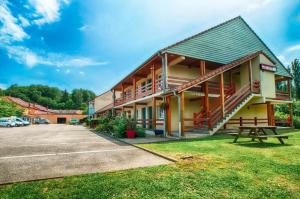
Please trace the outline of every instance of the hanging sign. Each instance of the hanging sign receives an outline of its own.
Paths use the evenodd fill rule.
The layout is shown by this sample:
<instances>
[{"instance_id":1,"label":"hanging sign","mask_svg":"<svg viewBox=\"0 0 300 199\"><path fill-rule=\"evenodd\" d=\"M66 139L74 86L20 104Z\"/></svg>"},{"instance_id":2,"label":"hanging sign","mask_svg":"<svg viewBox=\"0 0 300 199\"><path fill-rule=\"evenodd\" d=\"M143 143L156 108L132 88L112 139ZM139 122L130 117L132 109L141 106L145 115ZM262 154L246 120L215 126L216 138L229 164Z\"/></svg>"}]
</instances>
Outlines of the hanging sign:
<instances>
[{"instance_id":1,"label":"hanging sign","mask_svg":"<svg viewBox=\"0 0 300 199\"><path fill-rule=\"evenodd\" d=\"M274 66L269 65L265 64L260 64L260 68L263 70L272 72L276 72L277 68Z\"/></svg>"}]
</instances>

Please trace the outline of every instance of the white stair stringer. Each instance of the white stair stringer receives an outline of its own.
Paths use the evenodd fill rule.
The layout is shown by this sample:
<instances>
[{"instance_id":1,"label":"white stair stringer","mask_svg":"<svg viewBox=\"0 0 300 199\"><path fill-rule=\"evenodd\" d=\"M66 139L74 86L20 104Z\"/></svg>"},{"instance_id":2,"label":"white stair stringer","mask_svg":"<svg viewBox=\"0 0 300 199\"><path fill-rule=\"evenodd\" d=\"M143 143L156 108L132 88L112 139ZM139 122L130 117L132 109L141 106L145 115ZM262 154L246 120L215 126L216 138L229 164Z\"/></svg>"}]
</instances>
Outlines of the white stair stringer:
<instances>
[{"instance_id":1,"label":"white stair stringer","mask_svg":"<svg viewBox=\"0 0 300 199\"><path fill-rule=\"evenodd\" d=\"M231 112L226 115L220 120L218 122L210 131L209 129L209 134L212 135L214 134L226 123L242 108L255 96L252 94L251 94L249 95L236 106Z\"/></svg>"}]
</instances>

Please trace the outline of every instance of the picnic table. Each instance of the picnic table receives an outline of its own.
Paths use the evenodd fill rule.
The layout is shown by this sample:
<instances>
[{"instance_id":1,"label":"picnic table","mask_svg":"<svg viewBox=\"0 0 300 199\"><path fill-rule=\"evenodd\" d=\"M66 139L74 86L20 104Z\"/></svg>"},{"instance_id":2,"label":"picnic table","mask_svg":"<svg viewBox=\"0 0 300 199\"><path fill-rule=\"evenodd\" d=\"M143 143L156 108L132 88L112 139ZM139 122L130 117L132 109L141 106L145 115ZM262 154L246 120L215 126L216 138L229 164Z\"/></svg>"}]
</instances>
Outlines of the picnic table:
<instances>
[{"instance_id":1,"label":"picnic table","mask_svg":"<svg viewBox=\"0 0 300 199\"><path fill-rule=\"evenodd\" d=\"M252 139L252 141L256 141L254 140L258 138L259 142L263 142L263 140L265 140L269 138L277 138L280 142L281 144L285 144L284 143L283 139L288 139L288 136L286 135L280 135L277 131L277 127L275 126L240 126L239 129L240 130L236 133L231 133L229 134L235 136L234 141L232 142L236 143L240 136L241 137L248 137ZM273 134L267 134L266 130L270 130ZM245 131L246 133L246 134L244 133Z\"/></svg>"}]
</instances>

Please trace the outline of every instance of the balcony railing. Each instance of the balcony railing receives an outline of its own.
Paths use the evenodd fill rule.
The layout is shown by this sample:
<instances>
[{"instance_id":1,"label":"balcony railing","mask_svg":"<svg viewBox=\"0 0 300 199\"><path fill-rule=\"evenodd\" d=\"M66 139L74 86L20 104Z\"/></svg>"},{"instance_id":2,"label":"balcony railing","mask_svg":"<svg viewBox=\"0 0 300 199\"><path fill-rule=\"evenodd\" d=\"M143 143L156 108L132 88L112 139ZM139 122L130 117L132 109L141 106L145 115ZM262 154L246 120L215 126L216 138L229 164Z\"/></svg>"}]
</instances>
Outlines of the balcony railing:
<instances>
[{"instance_id":1,"label":"balcony railing","mask_svg":"<svg viewBox=\"0 0 300 199\"><path fill-rule=\"evenodd\" d=\"M139 98L141 98L152 94L152 82L151 82L149 83L148 83L142 86L137 87L136 90L136 96L137 100Z\"/></svg>"},{"instance_id":2,"label":"balcony railing","mask_svg":"<svg viewBox=\"0 0 300 199\"><path fill-rule=\"evenodd\" d=\"M276 99L281 100L290 100L290 96L289 92L284 91L276 90Z\"/></svg>"},{"instance_id":3,"label":"balcony railing","mask_svg":"<svg viewBox=\"0 0 300 199\"><path fill-rule=\"evenodd\" d=\"M121 97L115 100L115 106L118 106L127 102L131 101L135 99L139 99L150 95L153 94L154 94L152 90L152 82L150 82L142 86L138 86L137 85L135 98L134 97L132 94L133 89L129 89L125 91L123 95L121 95ZM160 92L163 89L162 80L161 78L157 78L155 82L155 90L156 92Z\"/></svg>"}]
</instances>

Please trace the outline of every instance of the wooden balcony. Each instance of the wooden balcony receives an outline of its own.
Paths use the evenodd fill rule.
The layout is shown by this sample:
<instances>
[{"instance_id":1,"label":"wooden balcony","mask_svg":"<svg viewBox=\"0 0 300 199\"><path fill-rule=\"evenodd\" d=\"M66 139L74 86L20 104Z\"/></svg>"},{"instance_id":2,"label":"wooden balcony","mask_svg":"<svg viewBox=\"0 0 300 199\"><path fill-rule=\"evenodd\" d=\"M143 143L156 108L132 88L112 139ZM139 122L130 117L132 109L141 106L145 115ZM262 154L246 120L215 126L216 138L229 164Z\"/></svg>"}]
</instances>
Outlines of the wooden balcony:
<instances>
[{"instance_id":1,"label":"wooden balcony","mask_svg":"<svg viewBox=\"0 0 300 199\"><path fill-rule=\"evenodd\" d=\"M286 91L276 90L276 99L281 100L290 100L290 93Z\"/></svg>"},{"instance_id":2,"label":"wooden balcony","mask_svg":"<svg viewBox=\"0 0 300 199\"><path fill-rule=\"evenodd\" d=\"M140 99L144 97L149 96L153 94L157 93L163 90L162 81L162 79L160 78L155 80L155 89L153 88L152 83L153 82L150 82L142 86L137 86L135 96L133 94L133 88L131 89L126 90L122 95L121 93L121 97L115 100L115 106L118 106L131 101L133 100ZM153 92L154 91L156 92Z\"/></svg>"}]
</instances>

